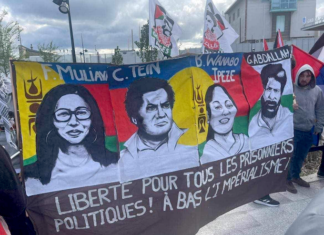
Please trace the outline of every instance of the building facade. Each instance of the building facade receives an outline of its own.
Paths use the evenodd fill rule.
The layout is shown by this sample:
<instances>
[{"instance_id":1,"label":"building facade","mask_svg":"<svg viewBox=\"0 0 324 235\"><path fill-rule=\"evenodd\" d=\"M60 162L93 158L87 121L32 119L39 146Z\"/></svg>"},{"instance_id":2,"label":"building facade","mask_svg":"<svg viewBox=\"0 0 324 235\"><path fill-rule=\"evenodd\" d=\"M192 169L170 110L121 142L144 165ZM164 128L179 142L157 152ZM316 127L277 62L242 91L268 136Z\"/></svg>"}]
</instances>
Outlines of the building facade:
<instances>
[{"instance_id":1,"label":"building facade","mask_svg":"<svg viewBox=\"0 0 324 235\"><path fill-rule=\"evenodd\" d=\"M31 44L31 48L28 48L24 46L20 45L18 46L19 52L20 59L21 58L26 58L32 56L39 56L41 55L39 51L33 49L32 45Z\"/></svg>"},{"instance_id":2,"label":"building facade","mask_svg":"<svg viewBox=\"0 0 324 235\"><path fill-rule=\"evenodd\" d=\"M274 41L278 28L281 31L283 39L290 40L300 38L313 38L316 34L315 32L305 31L301 30L306 19L315 18L316 10L316 0L236 0L228 9L225 13L228 21L240 36L235 43L242 43L258 41L264 38L270 41Z\"/></svg>"}]
</instances>

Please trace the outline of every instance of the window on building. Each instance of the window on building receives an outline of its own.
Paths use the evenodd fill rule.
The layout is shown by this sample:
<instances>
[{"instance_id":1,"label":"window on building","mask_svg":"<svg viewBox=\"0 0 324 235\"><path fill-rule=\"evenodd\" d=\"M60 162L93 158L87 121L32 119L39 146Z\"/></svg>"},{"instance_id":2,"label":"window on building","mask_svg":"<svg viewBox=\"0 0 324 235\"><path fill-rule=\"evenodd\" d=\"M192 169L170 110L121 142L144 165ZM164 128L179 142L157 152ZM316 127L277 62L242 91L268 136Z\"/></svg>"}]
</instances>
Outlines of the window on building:
<instances>
[{"instance_id":1,"label":"window on building","mask_svg":"<svg viewBox=\"0 0 324 235\"><path fill-rule=\"evenodd\" d=\"M289 9L296 9L297 0L271 0L271 8L272 10Z\"/></svg>"},{"instance_id":2,"label":"window on building","mask_svg":"<svg viewBox=\"0 0 324 235\"><path fill-rule=\"evenodd\" d=\"M283 15L278 15L276 18L276 28L277 32L279 28L281 32L284 32L285 30L285 16Z\"/></svg>"},{"instance_id":3,"label":"window on building","mask_svg":"<svg viewBox=\"0 0 324 235\"><path fill-rule=\"evenodd\" d=\"M238 7L237 12L237 17L241 16L240 15L240 9Z\"/></svg>"},{"instance_id":4,"label":"window on building","mask_svg":"<svg viewBox=\"0 0 324 235\"><path fill-rule=\"evenodd\" d=\"M233 14L233 21L235 21L235 11Z\"/></svg>"},{"instance_id":5,"label":"window on building","mask_svg":"<svg viewBox=\"0 0 324 235\"><path fill-rule=\"evenodd\" d=\"M231 23L231 16L229 14L229 23Z\"/></svg>"},{"instance_id":6,"label":"window on building","mask_svg":"<svg viewBox=\"0 0 324 235\"><path fill-rule=\"evenodd\" d=\"M272 8L276 8L280 9L281 7L281 0L272 0L272 5L271 3Z\"/></svg>"}]
</instances>

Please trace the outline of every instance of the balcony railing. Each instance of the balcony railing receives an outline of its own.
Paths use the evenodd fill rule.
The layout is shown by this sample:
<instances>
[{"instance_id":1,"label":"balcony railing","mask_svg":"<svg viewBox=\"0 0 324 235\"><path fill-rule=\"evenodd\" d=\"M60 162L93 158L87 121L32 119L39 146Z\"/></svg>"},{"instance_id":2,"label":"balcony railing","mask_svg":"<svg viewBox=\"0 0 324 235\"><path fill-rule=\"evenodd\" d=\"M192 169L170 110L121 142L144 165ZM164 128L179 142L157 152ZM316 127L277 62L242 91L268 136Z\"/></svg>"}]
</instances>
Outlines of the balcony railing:
<instances>
[{"instance_id":1,"label":"balcony railing","mask_svg":"<svg viewBox=\"0 0 324 235\"><path fill-rule=\"evenodd\" d=\"M297 0L271 0L271 12L277 12L292 11L296 11L297 9Z\"/></svg>"}]
</instances>

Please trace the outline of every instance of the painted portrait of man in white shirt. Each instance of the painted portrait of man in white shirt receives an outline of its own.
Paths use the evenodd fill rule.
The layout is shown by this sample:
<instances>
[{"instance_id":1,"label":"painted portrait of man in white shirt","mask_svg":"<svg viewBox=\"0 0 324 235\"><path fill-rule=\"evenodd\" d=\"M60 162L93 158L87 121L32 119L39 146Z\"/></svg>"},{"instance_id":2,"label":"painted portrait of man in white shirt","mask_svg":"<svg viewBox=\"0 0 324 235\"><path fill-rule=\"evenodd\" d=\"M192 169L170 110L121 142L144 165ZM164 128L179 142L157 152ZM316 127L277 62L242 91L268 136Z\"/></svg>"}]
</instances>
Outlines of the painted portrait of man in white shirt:
<instances>
[{"instance_id":1,"label":"painted portrait of man in white shirt","mask_svg":"<svg viewBox=\"0 0 324 235\"><path fill-rule=\"evenodd\" d=\"M188 130L184 129L180 129L174 121L172 112L175 100L173 90L166 80L154 78L142 78L133 82L130 86L126 95L125 107L130 120L138 129L124 144L125 149L121 151L119 163L120 180L123 182L180 170L194 167L199 165L198 154L195 147L178 144L178 140ZM188 151L194 152L196 154L188 154Z\"/></svg>"}]
</instances>

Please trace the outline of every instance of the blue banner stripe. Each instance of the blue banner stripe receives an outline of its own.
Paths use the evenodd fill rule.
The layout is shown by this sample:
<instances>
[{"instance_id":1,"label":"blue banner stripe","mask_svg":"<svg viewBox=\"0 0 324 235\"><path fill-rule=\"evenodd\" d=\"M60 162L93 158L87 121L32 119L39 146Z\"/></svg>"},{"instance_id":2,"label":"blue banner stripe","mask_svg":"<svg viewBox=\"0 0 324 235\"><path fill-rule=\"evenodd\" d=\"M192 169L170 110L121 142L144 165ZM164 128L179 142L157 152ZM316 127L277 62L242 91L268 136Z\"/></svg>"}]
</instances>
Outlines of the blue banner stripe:
<instances>
[{"instance_id":1,"label":"blue banner stripe","mask_svg":"<svg viewBox=\"0 0 324 235\"><path fill-rule=\"evenodd\" d=\"M52 69L59 74L60 79L64 80L68 84L107 84L108 80L107 69L109 65L107 64L83 64L61 63L40 63L42 67L44 72L44 76Z\"/></svg>"},{"instance_id":2,"label":"blue banner stripe","mask_svg":"<svg viewBox=\"0 0 324 235\"><path fill-rule=\"evenodd\" d=\"M168 80L178 72L184 69L191 67L197 67L201 68L211 75L217 74L217 70L227 71L231 71L231 75L239 75L243 54L244 53L222 53L220 54L206 54L193 56L189 56L184 58L173 59L147 63L129 65L117 66L112 66L108 68L108 81L110 89L127 88L134 80L145 77L150 77L163 79Z\"/></svg>"}]
</instances>

